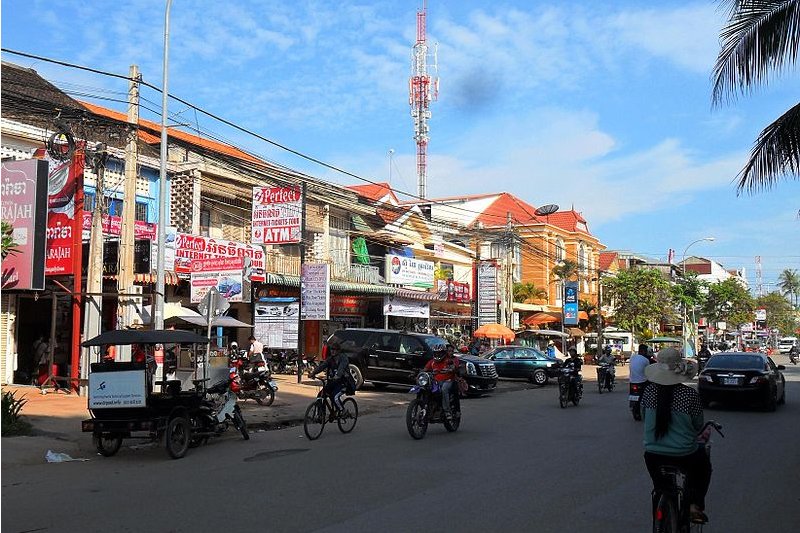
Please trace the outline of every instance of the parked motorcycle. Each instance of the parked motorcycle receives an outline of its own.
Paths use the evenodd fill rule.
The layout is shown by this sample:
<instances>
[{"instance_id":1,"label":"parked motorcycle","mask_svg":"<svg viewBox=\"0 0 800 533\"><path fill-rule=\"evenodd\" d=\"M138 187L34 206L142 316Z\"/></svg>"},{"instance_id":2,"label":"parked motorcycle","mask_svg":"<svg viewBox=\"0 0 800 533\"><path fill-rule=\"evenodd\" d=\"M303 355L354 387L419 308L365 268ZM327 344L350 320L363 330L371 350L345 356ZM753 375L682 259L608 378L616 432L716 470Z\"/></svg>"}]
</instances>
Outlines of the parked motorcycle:
<instances>
[{"instance_id":1,"label":"parked motorcycle","mask_svg":"<svg viewBox=\"0 0 800 533\"><path fill-rule=\"evenodd\" d=\"M231 424L241 433L244 440L249 440L249 433L237 401L237 396L230 386L234 382L230 379L218 383L206 390L200 406L195 415L190 418L191 430L190 447L196 447L207 442L209 437L223 434ZM200 383L204 380L198 380L196 384Z\"/></svg>"},{"instance_id":2,"label":"parked motorcycle","mask_svg":"<svg viewBox=\"0 0 800 533\"><path fill-rule=\"evenodd\" d=\"M565 408L570 401L577 407L582 397L583 385L581 375L569 367L559 369L558 381L559 389L559 401L561 408Z\"/></svg>"},{"instance_id":3,"label":"parked motorcycle","mask_svg":"<svg viewBox=\"0 0 800 533\"><path fill-rule=\"evenodd\" d=\"M604 363L597 366L597 379L599 392L601 395L605 388L609 392L613 391L615 387L615 368L613 364Z\"/></svg>"},{"instance_id":4,"label":"parked motorcycle","mask_svg":"<svg viewBox=\"0 0 800 533\"><path fill-rule=\"evenodd\" d=\"M257 353L252 359L248 359L245 352L241 352L230 357L230 376L232 380L231 388L240 400L254 399L261 405L270 406L274 401L275 393L278 389L277 383L271 379L271 375L263 355Z\"/></svg>"},{"instance_id":5,"label":"parked motorcycle","mask_svg":"<svg viewBox=\"0 0 800 533\"><path fill-rule=\"evenodd\" d=\"M270 369L273 373L282 374L292 374L296 373L296 355L289 351L285 350L277 350L269 353L269 363Z\"/></svg>"},{"instance_id":6,"label":"parked motorcycle","mask_svg":"<svg viewBox=\"0 0 800 533\"><path fill-rule=\"evenodd\" d=\"M439 382L434 379L434 375L429 372L420 372L416 378L416 385L408 391L417 395L410 403L407 409L406 418L407 429L412 438L418 440L425 437L429 423L443 423L448 432L455 432L459 428L461 418L460 401L457 386L453 387L450 397L452 418L448 419L442 406L442 394Z\"/></svg>"},{"instance_id":7,"label":"parked motorcycle","mask_svg":"<svg viewBox=\"0 0 800 533\"><path fill-rule=\"evenodd\" d=\"M645 382L641 383L629 383L629 407L635 421L642 421L641 404L641 398L644 391L649 382Z\"/></svg>"}]
</instances>

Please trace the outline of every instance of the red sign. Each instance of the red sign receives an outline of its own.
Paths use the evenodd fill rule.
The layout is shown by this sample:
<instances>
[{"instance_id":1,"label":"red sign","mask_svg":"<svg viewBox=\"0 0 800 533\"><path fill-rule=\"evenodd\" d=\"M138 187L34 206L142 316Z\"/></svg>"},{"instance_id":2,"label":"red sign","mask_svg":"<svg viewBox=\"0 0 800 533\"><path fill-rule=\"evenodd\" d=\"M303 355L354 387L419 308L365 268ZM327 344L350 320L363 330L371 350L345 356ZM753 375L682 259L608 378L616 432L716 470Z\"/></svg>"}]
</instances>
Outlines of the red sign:
<instances>
[{"instance_id":1,"label":"red sign","mask_svg":"<svg viewBox=\"0 0 800 533\"><path fill-rule=\"evenodd\" d=\"M203 259L196 259L191 261L190 267L192 272L210 272L233 271L241 271L244 267L244 259L241 257L217 257L219 258Z\"/></svg>"},{"instance_id":2,"label":"red sign","mask_svg":"<svg viewBox=\"0 0 800 533\"><path fill-rule=\"evenodd\" d=\"M192 273L191 267L192 261L198 259L231 258L249 259L250 264L245 275L254 281L265 281L265 252L263 247L244 243L236 241L218 240L208 237L177 233L172 243L168 242L167 247L169 252L170 247L174 248L174 271L181 273Z\"/></svg>"},{"instance_id":3,"label":"red sign","mask_svg":"<svg viewBox=\"0 0 800 533\"><path fill-rule=\"evenodd\" d=\"M48 180L48 205L46 275L70 275L74 273L73 249L75 234L78 230L75 223L76 213L76 199L78 188L82 187L84 162L81 150L76 152L71 161L62 162L50 161L50 170ZM77 206L81 213L83 206Z\"/></svg>"},{"instance_id":4,"label":"red sign","mask_svg":"<svg viewBox=\"0 0 800 533\"><path fill-rule=\"evenodd\" d=\"M2 195L2 220L12 225L13 251L2 259L2 289L44 289L47 204L47 163L39 160L5 161L2 165L2 184L0 188Z\"/></svg>"},{"instance_id":5,"label":"red sign","mask_svg":"<svg viewBox=\"0 0 800 533\"><path fill-rule=\"evenodd\" d=\"M252 202L252 229L251 242L255 244L278 244L297 243L301 241L301 221L303 201L300 187L296 186L286 187L257 187L253 187Z\"/></svg>"},{"instance_id":6,"label":"red sign","mask_svg":"<svg viewBox=\"0 0 800 533\"><path fill-rule=\"evenodd\" d=\"M367 312L367 302L365 299L355 296L349 296L337 294L331 294L330 299L330 315L349 315L364 316Z\"/></svg>"},{"instance_id":7,"label":"red sign","mask_svg":"<svg viewBox=\"0 0 800 533\"><path fill-rule=\"evenodd\" d=\"M471 295L469 283L456 282L451 280L437 280L437 290L440 300L445 300L449 302L468 303L471 301Z\"/></svg>"},{"instance_id":8,"label":"red sign","mask_svg":"<svg viewBox=\"0 0 800 533\"><path fill-rule=\"evenodd\" d=\"M144 239L157 240L157 224L153 223L149 223L137 220L134 224L134 235L135 239ZM102 221L103 234L110 236L121 236L122 217L112 216L107 214L103 214ZM84 231L91 231L92 216L91 212L84 211L83 218L82 227Z\"/></svg>"}]
</instances>

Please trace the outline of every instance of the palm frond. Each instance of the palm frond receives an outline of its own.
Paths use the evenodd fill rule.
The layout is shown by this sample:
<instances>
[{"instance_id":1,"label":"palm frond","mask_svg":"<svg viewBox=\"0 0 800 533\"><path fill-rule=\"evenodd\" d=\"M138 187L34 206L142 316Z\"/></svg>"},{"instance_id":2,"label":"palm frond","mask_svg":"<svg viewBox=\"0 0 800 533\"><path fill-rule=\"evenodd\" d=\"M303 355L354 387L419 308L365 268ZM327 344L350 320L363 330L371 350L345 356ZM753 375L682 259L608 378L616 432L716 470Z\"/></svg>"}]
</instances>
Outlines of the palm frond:
<instances>
[{"instance_id":1,"label":"palm frond","mask_svg":"<svg viewBox=\"0 0 800 533\"><path fill-rule=\"evenodd\" d=\"M800 103L798 103L762 131L754 145L746 165L736 177L738 194L744 191L752 193L773 188L781 178L797 180L800 173Z\"/></svg>"},{"instance_id":2,"label":"palm frond","mask_svg":"<svg viewBox=\"0 0 800 533\"><path fill-rule=\"evenodd\" d=\"M745 92L752 89L753 85L763 82L771 71L779 71L787 64L795 64L800 46L800 0L733 0L731 4L731 14L727 24L720 33L721 49L714 67L712 101L716 104L722 101L726 95L731 96L738 92Z\"/></svg>"}]
</instances>

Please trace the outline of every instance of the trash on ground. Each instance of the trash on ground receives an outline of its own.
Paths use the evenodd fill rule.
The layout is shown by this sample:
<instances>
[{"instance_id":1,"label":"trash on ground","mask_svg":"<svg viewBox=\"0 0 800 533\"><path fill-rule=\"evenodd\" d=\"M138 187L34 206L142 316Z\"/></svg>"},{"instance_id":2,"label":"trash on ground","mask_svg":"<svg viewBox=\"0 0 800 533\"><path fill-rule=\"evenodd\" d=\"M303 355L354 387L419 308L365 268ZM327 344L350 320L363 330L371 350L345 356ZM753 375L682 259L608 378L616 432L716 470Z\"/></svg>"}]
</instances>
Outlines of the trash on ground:
<instances>
[{"instance_id":1,"label":"trash on ground","mask_svg":"<svg viewBox=\"0 0 800 533\"><path fill-rule=\"evenodd\" d=\"M89 458L73 458L69 455L65 453L53 452L52 450L48 450L45 456L46 461L49 463L55 463L77 461L89 461Z\"/></svg>"}]
</instances>

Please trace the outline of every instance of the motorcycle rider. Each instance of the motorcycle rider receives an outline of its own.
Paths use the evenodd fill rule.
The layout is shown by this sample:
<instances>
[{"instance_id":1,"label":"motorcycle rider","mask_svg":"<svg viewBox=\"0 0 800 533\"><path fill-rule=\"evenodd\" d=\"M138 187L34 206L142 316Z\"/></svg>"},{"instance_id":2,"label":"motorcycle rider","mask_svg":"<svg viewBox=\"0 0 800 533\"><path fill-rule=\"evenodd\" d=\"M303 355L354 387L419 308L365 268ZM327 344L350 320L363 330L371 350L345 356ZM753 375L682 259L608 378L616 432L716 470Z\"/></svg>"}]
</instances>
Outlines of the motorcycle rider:
<instances>
[{"instance_id":1,"label":"motorcycle rider","mask_svg":"<svg viewBox=\"0 0 800 533\"><path fill-rule=\"evenodd\" d=\"M333 399L334 408L336 412L331 414L331 418L335 417L342 409L341 394L345 386L345 380L349 373L349 360L347 356L341 352L341 345L338 340L332 339L328 344L328 354L327 358L319 363L313 370L309 372L309 377L316 378L317 374L326 369L327 377L328 378L323 388L329 397Z\"/></svg>"},{"instance_id":2,"label":"motorcycle rider","mask_svg":"<svg viewBox=\"0 0 800 533\"><path fill-rule=\"evenodd\" d=\"M699 365L699 369L702 370L708 360L712 355L712 354L706 342L702 340L699 352L697 357Z\"/></svg>"},{"instance_id":3,"label":"motorcycle rider","mask_svg":"<svg viewBox=\"0 0 800 533\"><path fill-rule=\"evenodd\" d=\"M450 402L455 380L455 360L451 353L451 349L442 345L436 345L433 354L433 358L427 362L423 370L434 374L434 378L439 384L442 397L442 406L445 416L448 420L452 420L451 402Z\"/></svg>"},{"instance_id":4,"label":"motorcycle rider","mask_svg":"<svg viewBox=\"0 0 800 533\"><path fill-rule=\"evenodd\" d=\"M567 350L569 357L564 361L563 366L565 368L569 368L572 372L570 377L574 378L570 380L571 395L575 392L574 388L576 383L582 379L580 373L582 365L582 362L575 348L572 347Z\"/></svg>"},{"instance_id":5,"label":"motorcycle rider","mask_svg":"<svg viewBox=\"0 0 800 533\"><path fill-rule=\"evenodd\" d=\"M601 355L598 359L598 365L608 365L605 370L606 374L611 376L611 380L615 374L614 366L617 359L612 355L612 351L610 346L605 346Z\"/></svg>"},{"instance_id":6,"label":"motorcycle rider","mask_svg":"<svg viewBox=\"0 0 800 533\"><path fill-rule=\"evenodd\" d=\"M789 359L793 364L797 364L798 357L800 357L800 347L799 349L797 343L796 343L791 346L788 356L789 354Z\"/></svg>"}]
</instances>

